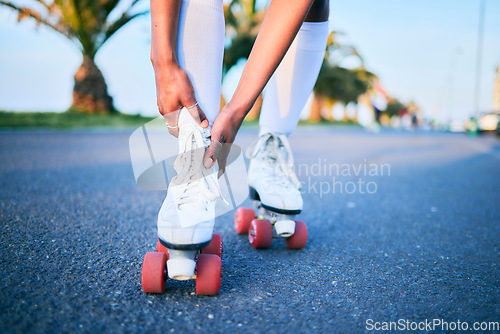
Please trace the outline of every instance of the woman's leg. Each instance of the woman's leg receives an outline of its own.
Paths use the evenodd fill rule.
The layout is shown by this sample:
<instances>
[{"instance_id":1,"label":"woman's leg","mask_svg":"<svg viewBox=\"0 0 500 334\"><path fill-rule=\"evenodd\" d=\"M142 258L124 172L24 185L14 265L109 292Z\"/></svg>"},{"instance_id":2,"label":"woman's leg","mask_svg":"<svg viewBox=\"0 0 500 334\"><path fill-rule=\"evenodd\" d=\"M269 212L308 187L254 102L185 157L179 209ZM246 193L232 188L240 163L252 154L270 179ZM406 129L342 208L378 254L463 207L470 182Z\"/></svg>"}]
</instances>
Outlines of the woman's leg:
<instances>
[{"instance_id":1,"label":"woman's leg","mask_svg":"<svg viewBox=\"0 0 500 334\"><path fill-rule=\"evenodd\" d=\"M285 57L268 83L264 92L264 98L260 118L260 125L263 130L284 134L292 133L297 124L302 110L315 84L324 57L328 33L329 0L316 0Z\"/></svg>"},{"instance_id":2,"label":"woman's leg","mask_svg":"<svg viewBox=\"0 0 500 334\"><path fill-rule=\"evenodd\" d=\"M158 237L165 247L180 251L171 255L171 259L167 261L168 273L171 278L193 276L195 263L182 254L183 250L195 251L208 245L212 237L215 215L215 206L219 191L216 185L217 181L214 170L201 169L204 147L210 143L210 132L198 126L190 113L182 109L178 117L178 156L172 167L178 174L170 181L168 192L158 215ZM222 0L183 0L180 9L177 39L177 52L178 62L188 75L193 87L197 102L204 112L211 124L219 113L224 31L224 22ZM199 182L202 177L207 182Z\"/></svg>"},{"instance_id":3,"label":"woman's leg","mask_svg":"<svg viewBox=\"0 0 500 334\"><path fill-rule=\"evenodd\" d=\"M221 81L224 44L224 23L223 0L183 0L179 19L178 42L178 58L179 64L188 74L192 83L199 105L206 115L211 125L219 113L220 105Z\"/></svg>"}]
</instances>

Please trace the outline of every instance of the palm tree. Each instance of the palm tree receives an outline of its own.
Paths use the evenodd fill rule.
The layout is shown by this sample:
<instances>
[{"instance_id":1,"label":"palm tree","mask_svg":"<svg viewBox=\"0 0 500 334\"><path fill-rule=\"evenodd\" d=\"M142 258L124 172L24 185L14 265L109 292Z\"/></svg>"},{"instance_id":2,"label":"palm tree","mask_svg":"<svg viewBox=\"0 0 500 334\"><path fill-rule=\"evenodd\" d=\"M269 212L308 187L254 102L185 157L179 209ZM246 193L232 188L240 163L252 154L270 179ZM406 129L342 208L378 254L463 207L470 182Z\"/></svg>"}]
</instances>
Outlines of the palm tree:
<instances>
[{"instance_id":1,"label":"palm tree","mask_svg":"<svg viewBox=\"0 0 500 334\"><path fill-rule=\"evenodd\" d=\"M242 58L247 59L252 48L265 15L265 10L257 11L256 0L233 0L229 3L225 4L224 9L226 28L226 36L230 38L230 43L226 46L224 54L224 71L226 72Z\"/></svg>"},{"instance_id":2,"label":"palm tree","mask_svg":"<svg viewBox=\"0 0 500 334\"><path fill-rule=\"evenodd\" d=\"M103 76L95 63L95 57L100 48L121 28L136 17L147 13L150 11L136 11L138 0L134 0L129 4L121 0L31 0L29 7L24 7L7 0L0 0L0 4L9 7L18 12L18 21L27 18L34 19L38 24L42 24L63 35L78 46L83 56L82 64L74 76L75 82L73 93L72 109L92 113L98 112L103 113L116 112L112 100L107 91L107 87Z\"/></svg>"},{"instance_id":3,"label":"palm tree","mask_svg":"<svg viewBox=\"0 0 500 334\"><path fill-rule=\"evenodd\" d=\"M315 122L320 121L323 117L322 113L323 105L332 105L337 101L341 101L346 104L350 102L356 102L360 96L366 92L369 87L371 80L376 76L367 71L364 66L364 60L354 47L338 43L336 38L339 33L334 31L328 37L325 57L316 83L314 89L314 98L312 104L309 120ZM354 69L348 69L341 66L341 64L347 57L355 57L360 63L359 67Z\"/></svg>"}]
</instances>

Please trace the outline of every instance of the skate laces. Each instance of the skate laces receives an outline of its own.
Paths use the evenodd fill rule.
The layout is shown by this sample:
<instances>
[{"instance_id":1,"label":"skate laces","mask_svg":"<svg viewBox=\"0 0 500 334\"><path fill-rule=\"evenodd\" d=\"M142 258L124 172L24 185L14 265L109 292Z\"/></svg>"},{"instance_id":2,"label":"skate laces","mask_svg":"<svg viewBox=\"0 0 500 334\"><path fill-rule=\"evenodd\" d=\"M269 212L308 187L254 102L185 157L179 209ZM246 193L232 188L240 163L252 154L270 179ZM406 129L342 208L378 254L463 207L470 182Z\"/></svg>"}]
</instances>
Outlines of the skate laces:
<instances>
[{"instance_id":1,"label":"skate laces","mask_svg":"<svg viewBox=\"0 0 500 334\"><path fill-rule=\"evenodd\" d=\"M263 167L265 170L262 176L269 178L275 184L277 182L284 187L288 187L292 185L299 189L301 188L301 184L294 171L294 161L290 145L286 136L272 133L267 133L260 136L247 150L246 154L248 158L258 158L265 162L266 162Z\"/></svg>"},{"instance_id":2,"label":"skate laces","mask_svg":"<svg viewBox=\"0 0 500 334\"><path fill-rule=\"evenodd\" d=\"M185 210L200 209L207 210L208 203L216 200L220 195L220 191L215 172L211 169L206 169L202 164L205 148L210 141L207 134L211 131L207 129L197 130L194 125L186 124L180 129L179 138L180 147L178 156L174 163L174 168L178 174L172 179L169 191L173 191L174 202L179 210Z\"/></svg>"}]
</instances>

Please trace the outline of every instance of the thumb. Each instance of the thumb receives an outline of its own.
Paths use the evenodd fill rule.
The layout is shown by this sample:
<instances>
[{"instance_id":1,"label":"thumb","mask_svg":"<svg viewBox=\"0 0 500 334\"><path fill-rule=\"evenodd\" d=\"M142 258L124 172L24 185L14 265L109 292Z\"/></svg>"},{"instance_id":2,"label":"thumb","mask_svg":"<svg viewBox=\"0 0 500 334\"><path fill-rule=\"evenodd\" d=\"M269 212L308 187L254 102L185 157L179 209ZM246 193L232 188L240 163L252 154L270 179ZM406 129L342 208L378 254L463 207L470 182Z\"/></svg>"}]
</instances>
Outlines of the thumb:
<instances>
[{"instance_id":1,"label":"thumb","mask_svg":"<svg viewBox=\"0 0 500 334\"><path fill-rule=\"evenodd\" d=\"M212 141L209 146L205 153L205 155L203 158L203 164L205 168L209 168L213 166L214 164L221 156L223 145L221 142L221 137L217 132L216 128L212 128Z\"/></svg>"},{"instance_id":2,"label":"thumb","mask_svg":"<svg viewBox=\"0 0 500 334\"><path fill-rule=\"evenodd\" d=\"M211 168L214 164L219 158L221 153L221 149L223 145L220 142L216 141L212 141L210 145L206 151L203 159L203 163L205 168Z\"/></svg>"},{"instance_id":3,"label":"thumb","mask_svg":"<svg viewBox=\"0 0 500 334\"><path fill-rule=\"evenodd\" d=\"M231 144L224 144L221 146L221 150L219 151L218 162L219 169L218 174L219 179L225 172L226 164L227 164L227 160Z\"/></svg>"}]
</instances>

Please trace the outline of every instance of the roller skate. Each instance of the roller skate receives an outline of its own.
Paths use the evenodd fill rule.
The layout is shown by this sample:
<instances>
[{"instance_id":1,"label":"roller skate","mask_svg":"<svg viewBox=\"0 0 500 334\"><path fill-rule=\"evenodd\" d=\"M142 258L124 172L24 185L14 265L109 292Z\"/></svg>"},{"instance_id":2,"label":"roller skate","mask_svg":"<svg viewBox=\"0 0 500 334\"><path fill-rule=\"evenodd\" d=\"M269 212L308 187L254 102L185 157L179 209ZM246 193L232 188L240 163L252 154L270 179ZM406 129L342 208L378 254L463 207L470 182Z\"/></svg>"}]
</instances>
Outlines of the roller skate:
<instances>
[{"instance_id":1,"label":"roller skate","mask_svg":"<svg viewBox=\"0 0 500 334\"><path fill-rule=\"evenodd\" d=\"M145 292L154 293L160 293L164 292L167 277L176 280L196 279L196 293L202 295L214 295L219 292L221 281L221 267L222 239L220 234L213 234L215 219L215 209L216 201L220 194L216 168L206 169L202 163L205 148L210 144L210 129L204 129L197 125L187 109L183 108L179 115L178 128L179 153L174 163L174 168L178 174L170 181L167 195L158 214L158 236L156 252L148 252L145 256L142 268L142 287Z\"/></svg>"},{"instance_id":2,"label":"roller skate","mask_svg":"<svg viewBox=\"0 0 500 334\"><path fill-rule=\"evenodd\" d=\"M237 233L242 234L247 234L251 245L255 248L270 248L273 238L284 238L288 249L303 249L307 242L307 228L304 222L300 220L295 220L296 215L301 213L303 205L300 189L301 185L293 169L293 158L290 146L286 135L274 133L266 129L262 129L257 140L247 151L247 156L251 159L248 174L248 178L250 189L250 197L254 202L255 210L251 208L237 208L234 222Z\"/></svg>"}]
</instances>

